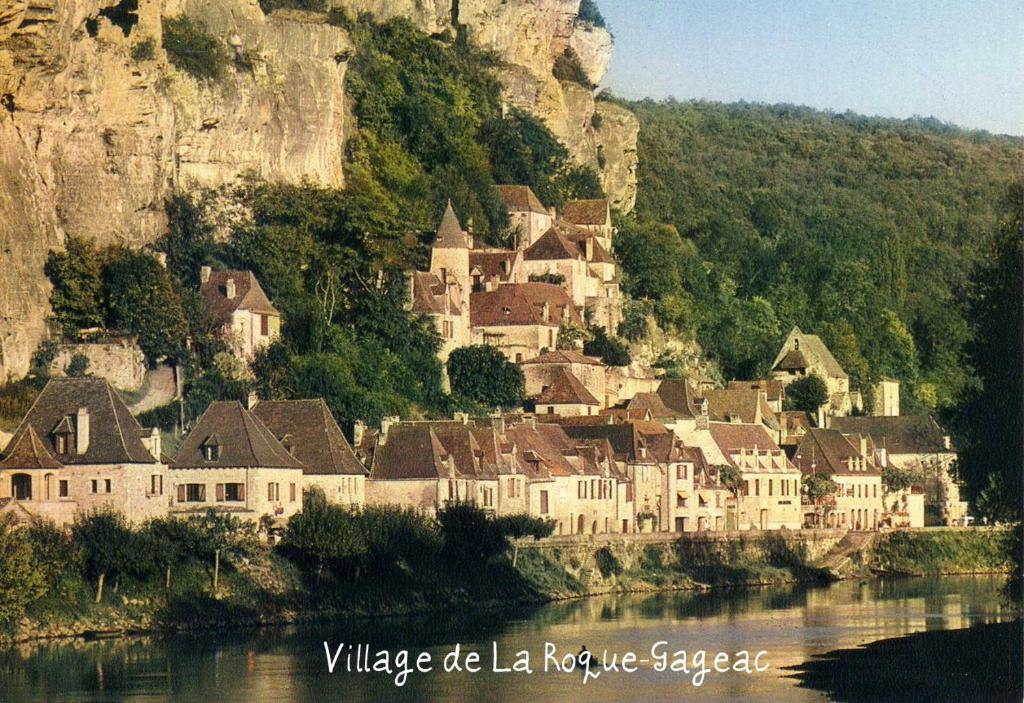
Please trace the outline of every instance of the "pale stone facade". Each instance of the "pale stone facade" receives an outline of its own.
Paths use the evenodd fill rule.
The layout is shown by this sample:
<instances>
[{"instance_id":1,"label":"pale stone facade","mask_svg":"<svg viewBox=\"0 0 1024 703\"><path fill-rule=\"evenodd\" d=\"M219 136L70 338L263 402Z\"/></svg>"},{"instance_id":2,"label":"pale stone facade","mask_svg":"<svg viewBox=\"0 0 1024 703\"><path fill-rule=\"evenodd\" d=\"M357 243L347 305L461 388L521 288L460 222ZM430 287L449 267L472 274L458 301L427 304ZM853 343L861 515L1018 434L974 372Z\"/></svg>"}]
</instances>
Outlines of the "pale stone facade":
<instances>
[{"instance_id":1,"label":"pale stone facade","mask_svg":"<svg viewBox=\"0 0 1024 703\"><path fill-rule=\"evenodd\" d=\"M200 291L215 321L220 325L222 337L236 357L246 362L250 361L257 352L267 346L280 336L281 315L269 300L251 271L213 271L209 266L203 266L200 272Z\"/></svg>"}]
</instances>

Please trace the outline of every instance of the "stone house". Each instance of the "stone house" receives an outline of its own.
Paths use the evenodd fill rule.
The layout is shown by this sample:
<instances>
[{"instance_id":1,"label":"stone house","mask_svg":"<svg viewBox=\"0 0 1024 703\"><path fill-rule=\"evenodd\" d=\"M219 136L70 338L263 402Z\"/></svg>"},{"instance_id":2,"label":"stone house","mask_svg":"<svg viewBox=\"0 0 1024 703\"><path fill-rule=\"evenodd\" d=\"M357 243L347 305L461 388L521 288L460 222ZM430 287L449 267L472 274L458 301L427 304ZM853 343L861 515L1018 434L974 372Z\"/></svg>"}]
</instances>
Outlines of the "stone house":
<instances>
[{"instance_id":1,"label":"stone house","mask_svg":"<svg viewBox=\"0 0 1024 703\"><path fill-rule=\"evenodd\" d=\"M594 234L603 248L607 251L611 251L614 231L612 223L610 205L608 199L597 199L595 200L574 200L565 203L560 217L566 222Z\"/></svg>"},{"instance_id":2,"label":"stone house","mask_svg":"<svg viewBox=\"0 0 1024 703\"><path fill-rule=\"evenodd\" d=\"M967 502L960 499L959 486L952 473L958 456L948 437L930 416L866 416L862 417L832 417L828 426L845 434L868 436L876 449L878 466L892 465L897 468L920 473L924 476L923 489L927 524L958 525L967 514Z\"/></svg>"},{"instance_id":3,"label":"stone house","mask_svg":"<svg viewBox=\"0 0 1024 703\"><path fill-rule=\"evenodd\" d=\"M709 416L712 421L744 424L763 425L777 444L781 439L781 427L774 412L767 401L766 391L759 389L734 389L713 389L704 391L702 397L706 400Z\"/></svg>"},{"instance_id":4,"label":"stone house","mask_svg":"<svg viewBox=\"0 0 1024 703\"><path fill-rule=\"evenodd\" d=\"M280 336L281 314L272 304L251 271L214 271L208 266L202 266L200 273L200 291L215 322L220 325L222 336L234 354L243 361L249 362L257 351L267 346Z\"/></svg>"},{"instance_id":5,"label":"stone house","mask_svg":"<svg viewBox=\"0 0 1024 703\"><path fill-rule=\"evenodd\" d=\"M209 406L183 440L169 467L171 512L175 514L201 513L211 508L255 521L267 515L280 523L302 509L303 464L285 448L266 425L252 412L236 401L216 401Z\"/></svg>"},{"instance_id":6,"label":"stone house","mask_svg":"<svg viewBox=\"0 0 1024 703\"><path fill-rule=\"evenodd\" d=\"M828 395L828 403L819 411L819 415L846 416L859 407L859 393L853 395L850 391L848 376L818 335L805 334L798 327L794 327L785 340L772 365L772 377L786 386L793 381L813 374L818 375L826 384ZM821 416L818 425L824 425Z\"/></svg>"},{"instance_id":7,"label":"stone house","mask_svg":"<svg viewBox=\"0 0 1024 703\"><path fill-rule=\"evenodd\" d=\"M737 529L800 529L803 521L801 501L801 472L790 461L774 441L765 427L759 424L711 422L709 426L710 433L726 462L740 471L741 485L736 523Z\"/></svg>"},{"instance_id":8,"label":"stone house","mask_svg":"<svg viewBox=\"0 0 1024 703\"><path fill-rule=\"evenodd\" d=\"M783 404L785 400L785 386L780 380L774 379L760 379L762 380L744 381L730 381L727 387L728 390L755 390L764 392L766 401L768 406L772 412L777 414L783 412Z\"/></svg>"},{"instance_id":9,"label":"stone house","mask_svg":"<svg viewBox=\"0 0 1024 703\"><path fill-rule=\"evenodd\" d=\"M833 429L810 428L803 436L791 460L805 476L820 473L830 476L839 488L822 512L810 504L806 506L805 524L857 530L874 530L880 526L884 511L884 492L881 480L881 472L868 448L867 437L849 437Z\"/></svg>"},{"instance_id":10,"label":"stone house","mask_svg":"<svg viewBox=\"0 0 1024 703\"><path fill-rule=\"evenodd\" d=\"M497 190L508 214L511 228L515 235L515 249L523 249L531 245L552 226L554 219L554 213L543 205L529 186L521 185L498 185Z\"/></svg>"},{"instance_id":11,"label":"stone house","mask_svg":"<svg viewBox=\"0 0 1024 703\"><path fill-rule=\"evenodd\" d=\"M493 346L500 350L509 360L518 363L538 356L542 350L556 350L561 324L567 323L583 324L579 314L565 290L561 286L545 283L500 284L497 289L471 294L470 317L473 343Z\"/></svg>"},{"instance_id":12,"label":"stone house","mask_svg":"<svg viewBox=\"0 0 1024 703\"><path fill-rule=\"evenodd\" d=\"M259 401L251 411L274 435L285 449L303 465L302 489L307 490L315 486L323 491L328 501L357 509L365 504L366 469L354 454L353 450L324 400L320 398L307 400Z\"/></svg>"},{"instance_id":13,"label":"stone house","mask_svg":"<svg viewBox=\"0 0 1024 703\"><path fill-rule=\"evenodd\" d=\"M70 523L79 512L111 508L123 513L130 522L138 523L167 513L167 468L160 460L161 451L159 431L142 428L107 381L96 378L58 378L48 382L6 446L0 466L0 503L18 503L21 513L46 518L60 524Z\"/></svg>"},{"instance_id":14,"label":"stone house","mask_svg":"<svg viewBox=\"0 0 1024 703\"><path fill-rule=\"evenodd\" d=\"M549 384L543 387L540 393L535 399L536 412L540 415L578 416L583 415L597 415L600 411L600 401L569 371L561 367L554 372Z\"/></svg>"},{"instance_id":15,"label":"stone house","mask_svg":"<svg viewBox=\"0 0 1024 703\"><path fill-rule=\"evenodd\" d=\"M552 350L522 362L520 366L524 374L526 397L538 396L544 388L551 385L554 378L563 370L572 374L594 397L600 401L601 407L605 407L607 403L605 388L606 368L599 358L586 356L576 350Z\"/></svg>"}]
</instances>

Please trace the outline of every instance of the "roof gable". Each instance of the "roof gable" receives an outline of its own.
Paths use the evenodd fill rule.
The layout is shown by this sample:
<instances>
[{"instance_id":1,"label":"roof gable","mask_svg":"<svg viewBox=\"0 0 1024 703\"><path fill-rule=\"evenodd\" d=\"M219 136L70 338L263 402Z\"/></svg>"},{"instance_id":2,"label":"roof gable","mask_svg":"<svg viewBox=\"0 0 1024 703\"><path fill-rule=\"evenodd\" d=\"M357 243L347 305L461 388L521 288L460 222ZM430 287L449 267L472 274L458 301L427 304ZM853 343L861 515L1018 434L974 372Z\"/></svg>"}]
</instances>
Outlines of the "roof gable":
<instances>
[{"instance_id":1,"label":"roof gable","mask_svg":"<svg viewBox=\"0 0 1024 703\"><path fill-rule=\"evenodd\" d=\"M253 414L285 445L284 438L288 437L293 456L304 465L304 473L312 475L366 475L366 470L356 457L351 447L323 399L305 400L261 401L253 409Z\"/></svg>"},{"instance_id":2,"label":"roof gable","mask_svg":"<svg viewBox=\"0 0 1024 703\"><path fill-rule=\"evenodd\" d=\"M459 248L472 249L472 238L463 229L455 213L450 200L449 200L438 226L435 239L432 246L436 248L446 248L455 249Z\"/></svg>"},{"instance_id":3,"label":"roof gable","mask_svg":"<svg viewBox=\"0 0 1024 703\"><path fill-rule=\"evenodd\" d=\"M523 185L498 185L497 190L500 198L509 212L531 212L548 216L548 212L529 186Z\"/></svg>"},{"instance_id":4,"label":"roof gable","mask_svg":"<svg viewBox=\"0 0 1024 703\"><path fill-rule=\"evenodd\" d=\"M578 404L600 406L599 402L593 395L579 380L576 376L564 368L560 367L555 372L551 383L543 389L536 402L540 404Z\"/></svg>"},{"instance_id":5,"label":"roof gable","mask_svg":"<svg viewBox=\"0 0 1024 703\"><path fill-rule=\"evenodd\" d=\"M270 430L251 412L235 401L216 401L209 406L183 441L173 460L174 468L222 468L231 467L302 468L302 463L288 452ZM216 459L207 461L202 448L214 444L220 447L219 455Z\"/></svg>"}]
</instances>

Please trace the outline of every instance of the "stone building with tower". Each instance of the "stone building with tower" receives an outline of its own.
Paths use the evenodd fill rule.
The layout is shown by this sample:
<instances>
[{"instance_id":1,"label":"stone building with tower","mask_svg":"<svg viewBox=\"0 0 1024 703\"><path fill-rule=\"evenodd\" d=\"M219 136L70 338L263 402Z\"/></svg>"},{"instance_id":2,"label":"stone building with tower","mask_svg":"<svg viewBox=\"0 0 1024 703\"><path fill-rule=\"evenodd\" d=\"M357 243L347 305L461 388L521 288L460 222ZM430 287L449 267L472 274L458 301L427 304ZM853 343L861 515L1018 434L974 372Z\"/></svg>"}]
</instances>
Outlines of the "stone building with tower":
<instances>
[{"instance_id":1,"label":"stone building with tower","mask_svg":"<svg viewBox=\"0 0 1024 703\"><path fill-rule=\"evenodd\" d=\"M203 266L200 271L200 292L214 320L220 327L222 337L236 356L246 362L250 361L257 351L267 346L279 337L281 328L281 315L268 298L252 271L214 271L208 266Z\"/></svg>"}]
</instances>

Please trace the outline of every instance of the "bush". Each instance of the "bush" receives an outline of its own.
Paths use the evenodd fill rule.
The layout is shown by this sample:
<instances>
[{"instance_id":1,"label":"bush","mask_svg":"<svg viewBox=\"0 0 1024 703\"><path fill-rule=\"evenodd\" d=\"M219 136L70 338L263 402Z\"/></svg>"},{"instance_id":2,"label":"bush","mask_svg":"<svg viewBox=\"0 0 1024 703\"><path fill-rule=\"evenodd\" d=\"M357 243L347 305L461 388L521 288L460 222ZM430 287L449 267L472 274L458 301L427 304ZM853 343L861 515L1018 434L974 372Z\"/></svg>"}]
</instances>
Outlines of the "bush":
<instances>
[{"instance_id":1,"label":"bush","mask_svg":"<svg viewBox=\"0 0 1024 703\"><path fill-rule=\"evenodd\" d=\"M603 328L595 326L591 328L593 338L584 344L584 354L601 358L602 362L610 366L626 366L630 364L631 359L627 345L617 338L609 337Z\"/></svg>"},{"instance_id":2,"label":"bush","mask_svg":"<svg viewBox=\"0 0 1024 703\"><path fill-rule=\"evenodd\" d=\"M821 377L815 374L811 374L794 381L786 386L785 395L785 405L787 410L796 410L816 414L819 408L828 402L828 392L826 383Z\"/></svg>"},{"instance_id":3,"label":"bush","mask_svg":"<svg viewBox=\"0 0 1024 703\"><path fill-rule=\"evenodd\" d=\"M195 20L185 15L163 19L163 31L164 47L172 64L177 68L200 80L216 80L223 76L228 60L227 53L219 40L210 33L205 23L200 20Z\"/></svg>"},{"instance_id":4,"label":"bush","mask_svg":"<svg viewBox=\"0 0 1024 703\"><path fill-rule=\"evenodd\" d=\"M577 83L591 90L596 87L589 79L582 67L579 56L572 47L566 47L563 53L556 57L553 67L552 72L555 78L560 81Z\"/></svg>"},{"instance_id":5,"label":"bush","mask_svg":"<svg viewBox=\"0 0 1024 703\"><path fill-rule=\"evenodd\" d=\"M599 548L595 553L595 560L602 577L606 579L614 575L620 575L623 571L623 567L619 561L607 546Z\"/></svg>"},{"instance_id":6,"label":"bush","mask_svg":"<svg viewBox=\"0 0 1024 703\"><path fill-rule=\"evenodd\" d=\"M90 358L81 353L75 353L71 358L65 370L67 377L83 377L87 375L87 371L90 364Z\"/></svg>"},{"instance_id":7,"label":"bush","mask_svg":"<svg viewBox=\"0 0 1024 703\"><path fill-rule=\"evenodd\" d=\"M131 58L136 61L152 60L155 55L155 42L152 37L148 37L133 45L130 52Z\"/></svg>"},{"instance_id":8,"label":"bush","mask_svg":"<svg viewBox=\"0 0 1024 703\"><path fill-rule=\"evenodd\" d=\"M538 282L556 285L563 285L566 280L564 275L556 273L544 273L540 274L530 274L528 278L529 282Z\"/></svg>"},{"instance_id":9,"label":"bush","mask_svg":"<svg viewBox=\"0 0 1024 703\"><path fill-rule=\"evenodd\" d=\"M9 514L0 516L0 626L6 626L18 620L23 614L26 607L46 592L46 583L44 574L34 562L32 549L25 531L17 527L14 517Z\"/></svg>"},{"instance_id":10,"label":"bush","mask_svg":"<svg viewBox=\"0 0 1024 703\"><path fill-rule=\"evenodd\" d=\"M180 410L180 406L178 401L173 401L169 403L152 409L139 414L136 419L143 427L150 428L154 427L166 432L170 432L179 426Z\"/></svg>"},{"instance_id":11,"label":"bush","mask_svg":"<svg viewBox=\"0 0 1024 703\"><path fill-rule=\"evenodd\" d=\"M525 387L523 371L515 364L508 361L500 351L488 345L475 345L454 350L448 359L447 368L453 394L481 404L509 408L521 405Z\"/></svg>"},{"instance_id":12,"label":"bush","mask_svg":"<svg viewBox=\"0 0 1024 703\"><path fill-rule=\"evenodd\" d=\"M602 28L607 28L606 21L596 4L595 0L582 0L576 21Z\"/></svg>"}]
</instances>

